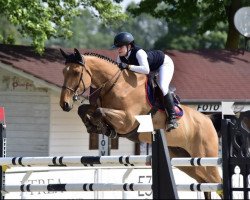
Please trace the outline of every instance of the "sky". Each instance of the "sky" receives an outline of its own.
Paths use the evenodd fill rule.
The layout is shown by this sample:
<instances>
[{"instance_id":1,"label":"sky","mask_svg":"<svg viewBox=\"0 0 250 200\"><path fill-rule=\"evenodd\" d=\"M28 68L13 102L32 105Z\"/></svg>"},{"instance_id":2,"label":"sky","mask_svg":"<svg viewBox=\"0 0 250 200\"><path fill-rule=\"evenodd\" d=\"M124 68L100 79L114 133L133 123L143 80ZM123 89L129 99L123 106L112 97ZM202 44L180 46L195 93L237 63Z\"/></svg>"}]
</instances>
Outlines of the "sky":
<instances>
[{"instance_id":1,"label":"sky","mask_svg":"<svg viewBox=\"0 0 250 200\"><path fill-rule=\"evenodd\" d=\"M133 2L137 3L141 1L142 0L123 0L121 4L124 9L128 6L127 5L131 3L132 2Z\"/></svg>"}]
</instances>

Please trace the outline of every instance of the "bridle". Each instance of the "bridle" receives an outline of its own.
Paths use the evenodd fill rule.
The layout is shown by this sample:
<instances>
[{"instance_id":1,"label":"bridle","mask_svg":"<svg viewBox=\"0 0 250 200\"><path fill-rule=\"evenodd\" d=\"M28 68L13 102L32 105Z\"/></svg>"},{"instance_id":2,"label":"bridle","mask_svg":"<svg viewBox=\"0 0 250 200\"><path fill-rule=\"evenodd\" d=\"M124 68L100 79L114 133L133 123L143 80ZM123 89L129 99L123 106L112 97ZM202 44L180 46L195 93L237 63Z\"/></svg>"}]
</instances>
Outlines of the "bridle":
<instances>
[{"instance_id":1,"label":"bridle","mask_svg":"<svg viewBox=\"0 0 250 200\"><path fill-rule=\"evenodd\" d=\"M74 93L73 96L73 101L77 101L78 100L78 96L82 95L88 88L87 89L83 80L83 72L84 68L85 70L89 75L91 78L91 73L87 70L84 64L82 65L80 66L82 66L82 70L81 73L80 78L76 87L75 88L75 89L72 88L65 85L62 86L62 89L67 89L73 92ZM78 94L78 90L81 83L83 84L83 90L82 92Z\"/></svg>"},{"instance_id":2,"label":"bridle","mask_svg":"<svg viewBox=\"0 0 250 200\"><path fill-rule=\"evenodd\" d=\"M67 89L73 92L74 93L73 96L73 101L77 101L78 100L78 96L81 96L88 88L87 89L83 80L83 72L84 68L85 70L89 75L91 78L91 74L87 68L86 70L85 64L80 64L82 67L82 69L79 81L77 85L74 89L65 85L62 86L62 89ZM116 77L117 77L115 81L112 85L116 85L115 84L119 77L122 71L121 70L117 70L119 71L109 80L104 83L91 94L90 93L89 97L98 91L103 89L107 84L107 83L111 81ZM77 92L81 83L82 81L83 86L83 90L82 92L78 94L78 92Z\"/></svg>"}]
</instances>

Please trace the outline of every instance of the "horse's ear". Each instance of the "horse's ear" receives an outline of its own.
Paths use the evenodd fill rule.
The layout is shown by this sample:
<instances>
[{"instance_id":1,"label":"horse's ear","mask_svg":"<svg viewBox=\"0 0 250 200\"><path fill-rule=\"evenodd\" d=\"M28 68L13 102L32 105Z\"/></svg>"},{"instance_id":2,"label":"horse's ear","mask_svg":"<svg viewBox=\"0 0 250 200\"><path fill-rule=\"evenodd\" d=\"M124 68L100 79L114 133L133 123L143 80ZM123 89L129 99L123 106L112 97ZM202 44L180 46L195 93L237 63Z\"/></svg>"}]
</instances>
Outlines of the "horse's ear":
<instances>
[{"instance_id":1,"label":"horse's ear","mask_svg":"<svg viewBox=\"0 0 250 200\"><path fill-rule=\"evenodd\" d=\"M74 52L76 57L79 62L80 60L80 63L84 65L83 57L82 56L78 50L79 49L74 48Z\"/></svg>"},{"instance_id":2,"label":"horse's ear","mask_svg":"<svg viewBox=\"0 0 250 200\"><path fill-rule=\"evenodd\" d=\"M78 49L74 48L75 55L79 57L81 57L81 55Z\"/></svg>"},{"instance_id":3,"label":"horse's ear","mask_svg":"<svg viewBox=\"0 0 250 200\"><path fill-rule=\"evenodd\" d=\"M60 48L60 51L62 55L66 60L68 56L61 48Z\"/></svg>"}]
</instances>

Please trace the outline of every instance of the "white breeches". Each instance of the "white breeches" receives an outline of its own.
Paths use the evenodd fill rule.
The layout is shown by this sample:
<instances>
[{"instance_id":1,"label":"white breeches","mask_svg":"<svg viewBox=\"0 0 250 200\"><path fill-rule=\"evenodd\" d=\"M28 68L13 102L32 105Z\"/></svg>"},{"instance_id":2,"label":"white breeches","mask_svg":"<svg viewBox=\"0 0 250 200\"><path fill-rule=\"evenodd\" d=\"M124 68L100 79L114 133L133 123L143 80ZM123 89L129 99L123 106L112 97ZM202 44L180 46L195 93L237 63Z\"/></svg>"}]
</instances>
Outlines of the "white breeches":
<instances>
[{"instance_id":1,"label":"white breeches","mask_svg":"<svg viewBox=\"0 0 250 200\"><path fill-rule=\"evenodd\" d=\"M157 82L160 88L161 89L164 96L169 92L169 86L173 76L174 70L174 64L171 58L167 55L165 55L165 58L163 64L159 68L157 71L158 73L157 78Z\"/></svg>"}]
</instances>

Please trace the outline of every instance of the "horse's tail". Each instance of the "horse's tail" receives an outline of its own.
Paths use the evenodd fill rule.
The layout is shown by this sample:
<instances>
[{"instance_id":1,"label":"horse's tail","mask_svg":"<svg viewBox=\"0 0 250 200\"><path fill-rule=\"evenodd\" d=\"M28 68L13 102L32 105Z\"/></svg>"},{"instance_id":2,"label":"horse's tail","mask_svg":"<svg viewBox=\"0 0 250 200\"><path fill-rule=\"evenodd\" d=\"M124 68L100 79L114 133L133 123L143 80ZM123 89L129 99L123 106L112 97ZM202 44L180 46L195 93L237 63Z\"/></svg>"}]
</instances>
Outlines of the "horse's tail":
<instances>
[{"instance_id":1,"label":"horse's tail","mask_svg":"<svg viewBox=\"0 0 250 200\"><path fill-rule=\"evenodd\" d=\"M220 133L221 127L221 125L222 113L213 113L215 114L210 114L208 115L210 118L215 128L219 138L221 137L221 131Z\"/></svg>"}]
</instances>

